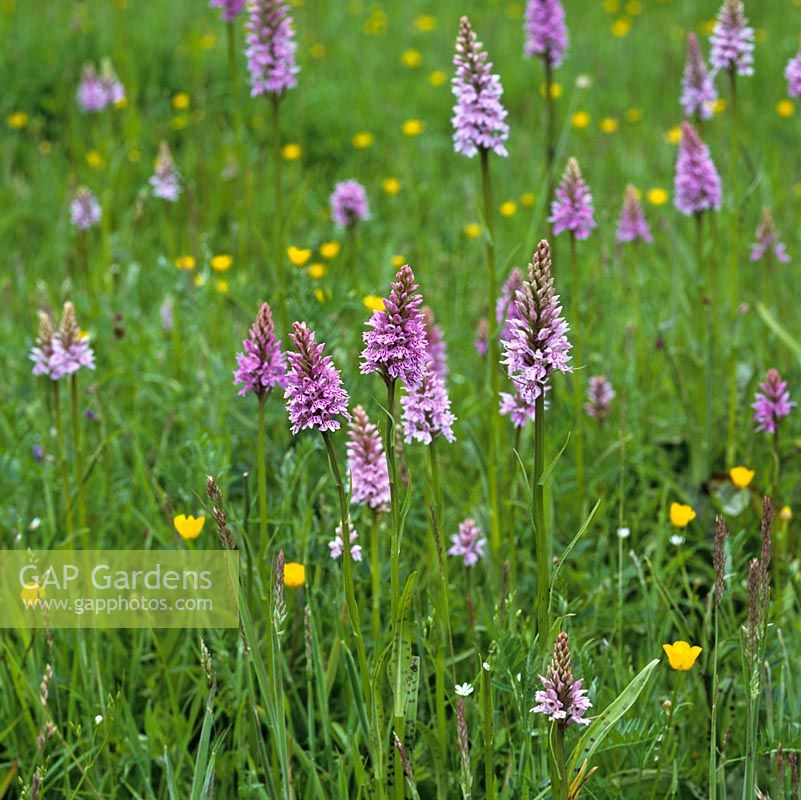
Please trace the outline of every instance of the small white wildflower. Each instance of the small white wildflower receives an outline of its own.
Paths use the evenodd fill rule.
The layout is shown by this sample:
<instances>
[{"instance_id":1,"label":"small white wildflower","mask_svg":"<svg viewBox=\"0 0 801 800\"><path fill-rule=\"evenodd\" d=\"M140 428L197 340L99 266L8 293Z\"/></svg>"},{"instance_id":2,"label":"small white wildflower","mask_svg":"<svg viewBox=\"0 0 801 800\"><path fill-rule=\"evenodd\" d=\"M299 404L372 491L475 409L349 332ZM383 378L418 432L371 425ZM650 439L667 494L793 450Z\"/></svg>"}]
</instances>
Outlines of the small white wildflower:
<instances>
[{"instance_id":1,"label":"small white wildflower","mask_svg":"<svg viewBox=\"0 0 801 800\"><path fill-rule=\"evenodd\" d=\"M669 540L671 544L678 547L682 545L685 541L684 537L678 534L673 534Z\"/></svg>"},{"instance_id":2,"label":"small white wildflower","mask_svg":"<svg viewBox=\"0 0 801 800\"><path fill-rule=\"evenodd\" d=\"M96 725L100 725L103 721L103 716L99 714L95 716L94 721Z\"/></svg>"},{"instance_id":3,"label":"small white wildflower","mask_svg":"<svg viewBox=\"0 0 801 800\"><path fill-rule=\"evenodd\" d=\"M622 540L630 538L630 529L627 527L621 527L617 529L617 534L618 538Z\"/></svg>"},{"instance_id":4,"label":"small white wildflower","mask_svg":"<svg viewBox=\"0 0 801 800\"><path fill-rule=\"evenodd\" d=\"M490 665L488 661L484 661L482 665L483 669L486 671L490 671Z\"/></svg>"},{"instance_id":5,"label":"small white wildflower","mask_svg":"<svg viewBox=\"0 0 801 800\"><path fill-rule=\"evenodd\" d=\"M29 531L36 531L41 525L41 519L38 517L34 517L31 521L28 527Z\"/></svg>"},{"instance_id":6,"label":"small white wildflower","mask_svg":"<svg viewBox=\"0 0 801 800\"><path fill-rule=\"evenodd\" d=\"M467 697L473 693L474 687L468 682L462 684L455 684L455 690L456 694L461 697Z\"/></svg>"},{"instance_id":7,"label":"small white wildflower","mask_svg":"<svg viewBox=\"0 0 801 800\"><path fill-rule=\"evenodd\" d=\"M584 90L590 88L592 85L592 76L585 74L581 74L577 76L575 83L577 89Z\"/></svg>"}]
</instances>

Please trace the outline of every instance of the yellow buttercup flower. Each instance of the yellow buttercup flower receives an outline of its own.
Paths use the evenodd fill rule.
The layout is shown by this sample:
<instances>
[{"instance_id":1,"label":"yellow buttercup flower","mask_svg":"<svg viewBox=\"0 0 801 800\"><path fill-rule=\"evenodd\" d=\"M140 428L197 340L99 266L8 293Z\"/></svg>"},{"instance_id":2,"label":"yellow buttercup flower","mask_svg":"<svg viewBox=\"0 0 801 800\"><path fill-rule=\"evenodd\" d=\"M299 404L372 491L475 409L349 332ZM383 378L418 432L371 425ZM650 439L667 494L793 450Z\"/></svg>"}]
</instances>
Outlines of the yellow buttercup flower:
<instances>
[{"instance_id":1,"label":"yellow buttercup flower","mask_svg":"<svg viewBox=\"0 0 801 800\"><path fill-rule=\"evenodd\" d=\"M436 20L432 15L424 14L417 17L414 22L415 28L421 32L432 32L436 27Z\"/></svg>"},{"instance_id":2,"label":"yellow buttercup flower","mask_svg":"<svg viewBox=\"0 0 801 800\"><path fill-rule=\"evenodd\" d=\"M363 304L368 310L375 311L381 311L385 310L384 300L380 296L374 295L367 295L363 297Z\"/></svg>"},{"instance_id":3,"label":"yellow buttercup flower","mask_svg":"<svg viewBox=\"0 0 801 800\"><path fill-rule=\"evenodd\" d=\"M619 38L625 36L630 32L632 25L632 21L626 17L620 17L612 24L611 29L612 35Z\"/></svg>"},{"instance_id":4,"label":"yellow buttercup flower","mask_svg":"<svg viewBox=\"0 0 801 800\"><path fill-rule=\"evenodd\" d=\"M747 488L752 481L755 474L755 470L751 470L744 466L738 466L731 469L729 473L731 480L735 487L742 489Z\"/></svg>"},{"instance_id":5,"label":"yellow buttercup flower","mask_svg":"<svg viewBox=\"0 0 801 800\"><path fill-rule=\"evenodd\" d=\"M305 565L295 562L287 562L284 566L284 583L287 588L297 588L302 587L305 583Z\"/></svg>"},{"instance_id":6,"label":"yellow buttercup flower","mask_svg":"<svg viewBox=\"0 0 801 800\"><path fill-rule=\"evenodd\" d=\"M205 522L205 516L196 517L189 515L180 514L174 517L173 523L176 530L181 537L186 540L195 540L200 534Z\"/></svg>"},{"instance_id":7,"label":"yellow buttercup flower","mask_svg":"<svg viewBox=\"0 0 801 800\"><path fill-rule=\"evenodd\" d=\"M103 166L104 162L102 155L96 150L89 150L86 155L86 161L89 166L94 169L99 169Z\"/></svg>"},{"instance_id":8,"label":"yellow buttercup flower","mask_svg":"<svg viewBox=\"0 0 801 800\"><path fill-rule=\"evenodd\" d=\"M517 209L517 203L513 200L508 200L503 202L499 208L500 214L505 217L511 217L516 213Z\"/></svg>"},{"instance_id":9,"label":"yellow buttercup flower","mask_svg":"<svg viewBox=\"0 0 801 800\"><path fill-rule=\"evenodd\" d=\"M630 16L637 16L642 13L643 7L641 0L630 0L626 4L625 9L626 13Z\"/></svg>"},{"instance_id":10,"label":"yellow buttercup flower","mask_svg":"<svg viewBox=\"0 0 801 800\"><path fill-rule=\"evenodd\" d=\"M300 248L293 245L287 248L287 256L292 264L297 267L303 267L308 261L312 254L311 248Z\"/></svg>"},{"instance_id":11,"label":"yellow buttercup flower","mask_svg":"<svg viewBox=\"0 0 801 800\"><path fill-rule=\"evenodd\" d=\"M524 192L520 197L520 204L525 207L529 207L533 206L536 201L536 196L531 192Z\"/></svg>"},{"instance_id":12,"label":"yellow buttercup flower","mask_svg":"<svg viewBox=\"0 0 801 800\"><path fill-rule=\"evenodd\" d=\"M321 279L325 276L327 268L323 263L315 262L309 266L308 271L309 276L313 279L317 280Z\"/></svg>"},{"instance_id":13,"label":"yellow buttercup flower","mask_svg":"<svg viewBox=\"0 0 801 800\"><path fill-rule=\"evenodd\" d=\"M786 100L779 101L776 105L776 110L780 117L784 118L788 118L795 113L795 106L792 101L784 99Z\"/></svg>"},{"instance_id":14,"label":"yellow buttercup flower","mask_svg":"<svg viewBox=\"0 0 801 800\"><path fill-rule=\"evenodd\" d=\"M7 116L7 124L9 128L17 130L25 128L28 124L29 118L27 113L22 111L16 111L18 112L13 112Z\"/></svg>"},{"instance_id":15,"label":"yellow buttercup flower","mask_svg":"<svg viewBox=\"0 0 801 800\"><path fill-rule=\"evenodd\" d=\"M627 110L626 114L626 118L628 122L635 123L641 121L643 117L643 109L636 107L634 107Z\"/></svg>"},{"instance_id":16,"label":"yellow buttercup flower","mask_svg":"<svg viewBox=\"0 0 801 800\"><path fill-rule=\"evenodd\" d=\"M44 599L45 595L44 589L35 582L31 582L25 584L22 588L20 595L21 600L26 606L30 606L38 600Z\"/></svg>"},{"instance_id":17,"label":"yellow buttercup flower","mask_svg":"<svg viewBox=\"0 0 801 800\"><path fill-rule=\"evenodd\" d=\"M215 283L215 287L218 292L222 294L227 294L231 286L227 280L219 279Z\"/></svg>"},{"instance_id":18,"label":"yellow buttercup flower","mask_svg":"<svg viewBox=\"0 0 801 800\"><path fill-rule=\"evenodd\" d=\"M702 23L700 26L700 32L705 36L709 36L713 33L716 23L717 22L715 18L710 18Z\"/></svg>"},{"instance_id":19,"label":"yellow buttercup flower","mask_svg":"<svg viewBox=\"0 0 801 800\"><path fill-rule=\"evenodd\" d=\"M413 137L419 135L424 130L424 123L418 119L408 119L402 123L402 131L405 136Z\"/></svg>"},{"instance_id":20,"label":"yellow buttercup flower","mask_svg":"<svg viewBox=\"0 0 801 800\"><path fill-rule=\"evenodd\" d=\"M181 130L185 129L188 123L188 119L187 115L183 114L179 114L174 117L170 122L170 126L175 130Z\"/></svg>"},{"instance_id":21,"label":"yellow buttercup flower","mask_svg":"<svg viewBox=\"0 0 801 800\"><path fill-rule=\"evenodd\" d=\"M422 53L414 49L408 49L401 55L401 60L404 66L411 68L417 68L421 66L423 61Z\"/></svg>"},{"instance_id":22,"label":"yellow buttercup flower","mask_svg":"<svg viewBox=\"0 0 801 800\"><path fill-rule=\"evenodd\" d=\"M591 117L589 113L585 111L576 111L572 117L572 126L577 129L583 129L587 127L591 121Z\"/></svg>"},{"instance_id":23,"label":"yellow buttercup flower","mask_svg":"<svg viewBox=\"0 0 801 800\"><path fill-rule=\"evenodd\" d=\"M691 506L676 502L672 502L669 511L671 524L678 528L685 528L690 522L696 518L696 513Z\"/></svg>"},{"instance_id":24,"label":"yellow buttercup flower","mask_svg":"<svg viewBox=\"0 0 801 800\"><path fill-rule=\"evenodd\" d=\"M397 195L401 190L401 183L396 177L388 177L382 180L382 188L384 192L391 196Z\"/></svg>"},{"instance_id":25,"label":"yellow buttercup flower","mask_svg":"<svg viewBox=\"0 0 801 800\"><path fill-rule=\"evenodd\" d=\"M336 257L341 252L341 246L339 242L335 241L329 241L331 242L326 242L320 245L319 251L321 256L325 259L330 260Z\"/></svg>"},{"instance_id":26,"label":"yellow buttercup flower","mask_svg":"<svg viewBox=\"0 0 801 800\"><path fill-rule=\"evenodd\" d=\"M619 126L619 121L615 118L607 117L601 120L600 125L601 131L606 134L610 134L614 133L618 130Z\"/></svg>"},{"instance_id":27,"label":"yellow buttercup flower","mask_svg":"<svg viewBox=\"0 0 801 800\"><path fill-rule=\"evenodd\" d=\"M440 70L435 70L430 72L427 79L429 84L433 87L439 87L445 84L447 80L447 75L444 71Z\"/></svg>"},{"instance_id":28,"label":"yellow buttercup flower","mask_svg":"<svg viewBox=\"0 0 801 800\"><path fill-rule=\"evenodd\" d=\"M665 140L670 144L677 145L681 142L681 126L676 126L669 129L664 135Z\"/></svg>"},{"instance_id":29,"label":"yellow buttercup flower","mask_svg":"<svg viewBox=\"0 0 801 800\"><path fill-rule=\"evenodd\" d=\"M299 159L302 154L302 147L296 143L286 143L281 150L282 159L289 161L293 161Z\"/></svg>"},{"instance_id":30,"label":"yellow buttercup flower","mask_svg":"<svg viewBox=\"0 0 801 800\"><path fill-rule=\"evenodd\" d=\"M371 147L374 142L374 137L372 133L366 131L362 131L355 134L352 138L352 144L357 149L365 149Z\"/></svg>"},{"instance_id":31,"label":"yellow buttercup flower","mask_svg":"<svg viewBox=\"0 0 801 800\"><path fill-rule=\"evenodd\" d=\"M190 96L185 92L178 92L173 96L171 101L172 107L176 110L182 111L188 109L190 104Z\"/></svg>"},{"instance_id":32,"label":"yellow buttercup flower","mask_svg":"<svg viewBox=\"0 0 801 800\"><path fill-rule=\"evenodd\" d=\"M675 670L684 671L690 670L693 666L702 650L700 646L692 646L686 641L680 640L670 644L664 644L663 649L668 657L671 668Z\"/></svg>"},{"instance_id":33,"label":"yellow buttercup flower","mask_svg":"<svg viewBox=\"0 0 801 800\"><path fill-rule=\"evenodd\" d=\"M191 255L183 255L175 259L175 264L176 268L184 270L191 270L195 268L196 264L195 258Z\"/></svg>"},{"instance_id":34,"label":"yellow buttercup flower","mask_svg":"<svg viewBox=\"0 0 801 800\"><path fill-rule=\"evenodd\" d=\"M199 43L200 49L206 51L211 50L214 46L216 42L216 36L211 33L206 33L201 35L199 39Z\"/></svg>"},{"instance_id":35,"label":"yellow buttercup flower","mask_svg":"<svg viewBox=\"0 0 801 800\"><path fill-rule=\"evenodd\" d=\"M791 507L789 505L785 505L781 510L779 514L780 520L787 521L791 520L793 515Z\"/></svg>"},{"instance_id":36,"label":"yellow buttercup flower","mask_svg":"<svg viewBox=\"0 0 801 800\"><path fill-rule=\"evenodd\" d=\"M725 112L727 106L725 98L717 98L714 102L710 104L713 111L716 115L720 115Z\"/></svg>"},{"instance_id":37,"label":"yellow buttercup flower","mask_svg":"<svg viewBox=\"0 0 801 800\"><path fill-rule=\"evenodd\" d=\"M397 269L403 266L407 263L407 259L403 255L397 254L392 256L391 260L391 264Z\"/></svg>"},{"instance_id":38,"label":"yellow buttercup flower","mask_svg":"<svg viewBox=\"0 0 801 800\"><path fill-rule=\"evenodd\" d=\"M669 193L664 189L659 187L655 187L648 190L646 197L647 200L650 204L658 206L663 205L669 200Z\"/></svg>"},{"instance_id":39,"label":"yellow buttercup flower","mask_svg":"<svg viewBox=\"0 0 801 800\"><path fill-rule=\"evenodd\" d=\"M556 82L551 83L550 95L551 99L558 99L562 96L563 92L563 88L561 84ZM540 92L541 96L545 97L546 91L546 84L542 83L540 87Z\"/></svg>"},{"instance_id":40,"label":"yellow buttercup flower","mask_svg":"<svg viewBox=\"0 0 801 800\"><path fill-rule=\"evenodd\" d=\"M230 269L233 263L233 257L229 254L219 254L212 257L210 263L212 269L219 272L224 272Z\"/></svg>"},{"instance_id":41,"label":"yellow buttercup flower","mask_svg":"<svg viewBox=\"0 0 801 800\"><path fill-rule=\"evenodd\" d=\"M478 223L469 223L465 225L464 230L465 234L470 238L479 238L482 234L482 226Z\"/></svg>"}]
</instances>

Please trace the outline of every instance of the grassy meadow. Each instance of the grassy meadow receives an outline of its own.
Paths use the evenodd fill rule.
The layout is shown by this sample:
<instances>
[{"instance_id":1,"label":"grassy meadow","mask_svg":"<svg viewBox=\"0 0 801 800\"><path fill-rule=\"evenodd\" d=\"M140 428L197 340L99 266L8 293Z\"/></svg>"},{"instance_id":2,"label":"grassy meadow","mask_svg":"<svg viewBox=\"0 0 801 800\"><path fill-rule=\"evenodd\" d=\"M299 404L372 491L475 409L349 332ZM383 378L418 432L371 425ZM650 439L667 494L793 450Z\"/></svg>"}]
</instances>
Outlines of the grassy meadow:
<instances>
[{"instance_id":1,"label":"grassy meadow","mask_svg":"<svg viewBox=\"0 0 801 800\"><path fill-rule=\"evenodd\" d=\"M687 33L696 32L707 56L718 0L564 0L570 45L553 78L554 184L574 156L592 192L597 226L586 241L552 233L546 150L546 97L542 60L523 58L524 3L511 0L295 0L289 4L297 43L298 83L280 97L251 97L244 49L247 9L229 24L203 0L95 0L43 3L0 0L0 236L3 241L0 416L0 540L3 550L90 549L125 550L238 549L241 567L241 629L4 629L0 635L0 798L392 798L623 798L798 799L801 743L801 534L794 513L801 505L801 411L791 410L773 435L756 430L752 405L769 368L778 370L793 399L801 398L799 235L801 109L782 76L801 36L800 0L745 3L756 40L753 77L716 75L719 100L698 129L721 176L723 207L691 218L674 208L674 177L683 117L679 99ZM349 504L363 558L331 558L330 545L346 504L328 463L332 452L344 475L348 430L290 432L283 392L239 397L232 372L262 302L271 304L277 336L288 351L293 320L305 321L341 373L350 411L361 404L398 462L391 510ZM486 254L492 250L498 287L516 265L525 271L540 239L552 244L553 276L573 345L573 374L553 374L545 414L518 429L499 412L495 389L513 391L507 371L475 348L492 307ZM365 324L407 262L446 340L454 441L406 442L387 434L388 389L377 375L359 373ZM503 84L509 157L488 156L489 199L480 161L453 152L453 49L462 15L467 15ZM60 381L32 374L39 310L59 319L69 300L96 364ZM531 713L559 631L568 633L573 670L592 702L585 727ZM126 99L90 114L75 102L83 65L110 58ZM347 178L366 187L370 217L344 230L333 222L328 197ZM614 234L627 185L636 186L654 242L620 243ZM168 143L183 188L176 203L158 198L149 183L162 141ZM791 260L749 258L763 208L769 208ZM472 566L446 551L468 517L486 540L483 556ZM79 186L90 188L103 212L85 231L71 223L71 204ZM606 376L615 392L604 420L585 412L589 377ZM663 646L680 640L702 649L690 668L673 669ZM181 535L178 515L206 517L198 538Z\"/></svg>"}]
</instances>

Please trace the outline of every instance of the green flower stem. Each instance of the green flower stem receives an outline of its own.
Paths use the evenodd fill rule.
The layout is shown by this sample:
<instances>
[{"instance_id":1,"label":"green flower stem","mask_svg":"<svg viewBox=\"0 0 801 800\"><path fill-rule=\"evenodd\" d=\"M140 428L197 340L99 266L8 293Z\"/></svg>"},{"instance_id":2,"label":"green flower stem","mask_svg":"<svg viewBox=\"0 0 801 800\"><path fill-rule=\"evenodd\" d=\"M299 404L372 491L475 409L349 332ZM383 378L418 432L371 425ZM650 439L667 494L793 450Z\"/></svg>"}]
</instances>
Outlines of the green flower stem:
<instances>
[{"instance_id":1,"label":"green flower stem","mask_svg":"<svg viewBox=\"0 0 801 800\"><path fill-rule=\"evenodd\" d=\"M400 598L400 571L399 567L400 553L400 508L399 504L395 433L396 380L390 377L387 381L387 400L385 438L384 445L387 462L390 488L391 508L390 564L391 580L391 618L395 620Z\"/></svg>"},{"instance_id":2,"label":"green flower stem","mask_svg":"<svg viewBox=\"0 0 801 800\"><path fill-rule=\"evenodd\" d=\"M90 544L86 510L84 480L80 434L80 416L77 381L77 374L73 373L71 377L70 388L74 470L77 489L77 501L79 526L81 530L85 548L88 549Z\"/></svg>"},{"instance_id":3,"label":"green flower stem","mask_svg":"<svg viewBox=\"0 0 801 800\"><path fill-rule=\"evenodd\" d=\"M736 71L730 68L729 75L731 102L731 148L729 170L729 191L731 198L730 260L729 281L729 313L733 328L729 350L728 365L729 388L726 451L726 463L730 465L735 463L736 453L737 403L736 371L737 331L736 320L738 312L739 274L739 258L740 254L737 194L735 188L736 184L738 160L738 127Z\"/></svg>"},{"instance_id":4,"label":"green flower stem","mask_svg":"<svg viewBox=\"0 0 801 800\"><path fill-rule=\"evenodd\" d=\"M266 559L268 542L268 516L267 493L266 462L266 441L265 410L267 393L259 394L258 407L258 423L257 446L259 507L259 557L262 562Z\"/></svg>"},{"instance_id":5,"label":"green flower stem","mask_svg":"<svg viewBox=\"0 0 801 800\"><path fill-rule=\"evenodd\" d=\"M573 376L574 400L574 410L576 469L576 480L580 513L583 515L585 495L583 446L583 417L581 381L579 377L582 364L581 341L580 296L577 251L577 242L575 234L570 232L572 296L571 309L571 325L573 333L573 361L576 370Z\"/></svg>"},{"instance_id":6,"label":"green flower stem","mask_svg":"<svg viewBox=\"0 0 801 800\"><path fill-rule=\"evenodd\" d=\"M499 360L498 328L495 313L497 298L497 278L496 271L492 195L489 165L489 152L482 148L480 152L485 225L486 251L488 282L488 347L488 362L490 394L490 432L488 454L488 475L490 510L490 541L493 554L497 554L500 547L500 534L498 484L498 452L500 437L500 416L498 407L499 387Z\"/></svg>"},{"instance_id":7,"label":"green flower stem","mask_svg":"<svg viewBox=\"0 0 801 800\"><path fill-rule=\"evenodd\" d=\"M66 449L64 431L62 422L60 388L58 381L52 381L54 420L56 436L57 455L61 479L63 499L63 503L68 537L71 539L74 528L71 493L66 456Z\"/></svg>"},{"instance_id":8,"label":"green flower stem","mask_svg":"<svg viewBox=\"0 0 801 800\"><path fill-rule=\"evenodd\" d=\"M540 394L535 401L535 416L534 471L532 479L532 506L537 574L537 631L539 638L540 652L544 654L548 646L548 634L550 626L549 611L549 591L551 560L548 532L545 521L543 472L544 468L545 438L545 411L544 394Z\"/></svg>"},{"instance_id":9,"label":"green flower stem","mask_svg":"<svg viewBox=\"0 0 801 800\"><path fill-rule=\"evenodd\" d=\"M381 564L379 530L379 513L373 510L371 521L370 544L371 571L372 619L371 628L374 648L378 648L381 637L380 601L381 597Z\"/></svg>"}]
</instances>

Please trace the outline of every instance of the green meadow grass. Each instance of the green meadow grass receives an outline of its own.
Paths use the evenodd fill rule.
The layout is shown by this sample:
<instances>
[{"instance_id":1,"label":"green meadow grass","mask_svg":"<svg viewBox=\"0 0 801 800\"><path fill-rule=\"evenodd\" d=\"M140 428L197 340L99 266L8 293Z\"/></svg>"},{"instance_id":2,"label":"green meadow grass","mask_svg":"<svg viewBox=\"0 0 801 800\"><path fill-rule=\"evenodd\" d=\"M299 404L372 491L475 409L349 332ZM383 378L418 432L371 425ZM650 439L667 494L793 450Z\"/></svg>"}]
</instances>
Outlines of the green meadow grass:
<instances>
[{"instance_id":1,"label":"green meadow grass","mask_svg":"<svg viewBox=\"0 0 801 800\"><path fill-rule=\"evenodd\" d=\"M483 239L464 229L483 220L479 163L452 152L450 65L459 17L467 13L501 77L511 130L508 159L491 158L499 278L528 262L539 238L550 237L545 179L540 62L522 60L521 2L307 0L292 7L298 39L299 84L281 103L281 143L301 146L300 159L282 161L283 243L276 258L270 102L249 96L239 23L234 65L228 59L225 26L203 0L101 0L39 4L0 0L0 238L3 242L0 410L0 540L4 548L218 548L205 485L214 476L237 542L257 542L256 399L238 396L232 381L235 357L261 303L288 294L275 316L285 345L290 321L306 320L332 355L350 394L378 422L386 397L378 378L358 375L366 295L385 296L399 262L408 261L447 338L456 443L437 442L443 502L439 528L445 540L471 515L489 536L487 444L490 409L486 363L474 349L477 325L488 313ZM799 46L801 7L789 0L747 4L757 35L755 76L738 80L739 166L731 184L730 103L702 128L724 183L725 207L706 228L703 270L696 262L693 224L671 206L685 33L697 29L704 45L718 2L566 0L571 49L557 79L557 172L575 154L593 191L599 228L578 249L580 288L571 284L568 239L554 239L554 277L568 316L578 290L582 362L574 378L557 375L547 422L547 464L567 445L548 476L546 506L559 565L552 596L553 619L570 634L576 676L583 677L598 715L651 660L662 657L637 699L594 753L585 798L709 797L709 737L714 643L712 546L715 514L724 513L729 529L726 593L720 612L717 798L743 796L746 689L740 628L747 622L747 562L758 555L762 496L770 489L777 509L799 505L798 411L785 420L778 443L753 431L750 404L766 369L776 367L799 398L801 332L797 327L801 112L777 113L786 95L783 67ZM280 392L266 402L270 554L306 564L305 588L287 590L287 615L279 651L272 628L271 563L251 564L245 594L252 631L207 630L4 631L0 637L0 797L29 797L35 770L44 775L43 798L286 797L280 761L285 746L294 798L377 797L343 607L341 567L327 552L340 512L322 441L312 431L291 437ZM401 579L416 571L407 639L420 664L406 743L415 775L407 797L462 797L453 683L471 682L476 692L465 699L473 798L548 798L548 727L531 713L546 648L536 638L536 571L526 472L533 466L533 424L517 439L506 418L501 429L501 547L470 571L449 557L447 594L453 657L440 636L445 613L426 506L427 454L419 443L403 447L412 498L402 545ZM775 525L772 603L758 719L756 781L773 799L793 796L776 784L776 750L801 750L798 523L784 515ZM70 298L97 354L97 370L79 374L81 432L89 527L70 539L63 524L49 381L30 375L37 307L57 311ZM707 270L717 263L721 280L711 306L722 309L712 386L712 449L703 475L694 466L703 415ZM74 101L83 62L109 56L128 92L127 107L84 116ZM371 633L370 515L354 506L351 515L366 553L354 577L371 670L393 638L386 588L378 639ZM618 392L606 422L583 418L585 487L577 486L573 381L606 374ZM354 177L366 185L372 214L351 241L332 226L327 202L335 181ZM615 244L615 226L627 183L639 187L656 242L635 248ZM770 206L794 262L751 265L746 253L763 206ZM168 141L186 186L175 205L152 198L146 189L160 140ZM102 224L80 237L69 223L70 194L84 183L104 207ZM704 647L700 659L687 674L670 670L661 646L679 638ZM735 194L741 282L735 323L726 302ZM265 703L258 663L269 656L283 688L280 713ZM384 753L389 761L392 700L387 659L372 688L386 716ZM311 247L327 272L320 280L286 260L284 246ZM200 539L186 545L171 524L178 513L208 516ZM698 515L674 545L668 509L673 501L692 504ZM757 471L748 493L734 493L727 472L738 463ZM731 366L736 370L735 437L727 442ZM217 275L209 263L220 252L233 255L231 270ZM164 332L159 314L165 300L173 305L174 331ZM325 241L341 241L341 254L328 262L318 252ZM38 695L47 663L53 670L46 707ZM56 730L41 749L36 736L48 720ZM409 118L423 121L419 137L401 132ZM383 517L378 534L386 557L390 523ZM193 272L173 266L183 254L196 257ZM663 700L676 699L670 736ZM201 662L201 637L213 659L207 675ZM667 190L666 204L648 202L651 189ZM372 133L371 147L353 146L358 132ZM276 734L276 713L285 718L287 743ZM569 547L597 500L598 506L580 539ZM397 195L383 190L387 177L401 182ZM173 108L177 93L189 95L188 109ZM433 31L420 30L420 15L433 16ZM577 111L590 116L585 128L571 124ZM15 111L28 115L21 129L10 124ZM343 460L346 436L332 437Z\"/></svg>"}]
</instances>

